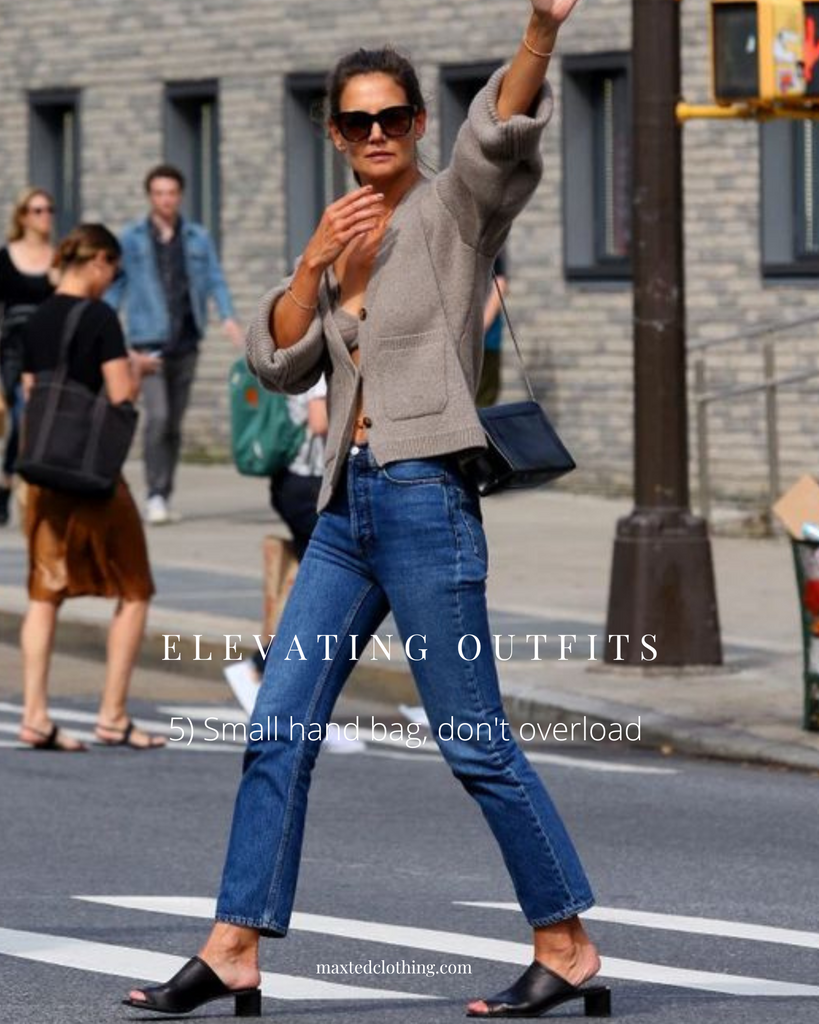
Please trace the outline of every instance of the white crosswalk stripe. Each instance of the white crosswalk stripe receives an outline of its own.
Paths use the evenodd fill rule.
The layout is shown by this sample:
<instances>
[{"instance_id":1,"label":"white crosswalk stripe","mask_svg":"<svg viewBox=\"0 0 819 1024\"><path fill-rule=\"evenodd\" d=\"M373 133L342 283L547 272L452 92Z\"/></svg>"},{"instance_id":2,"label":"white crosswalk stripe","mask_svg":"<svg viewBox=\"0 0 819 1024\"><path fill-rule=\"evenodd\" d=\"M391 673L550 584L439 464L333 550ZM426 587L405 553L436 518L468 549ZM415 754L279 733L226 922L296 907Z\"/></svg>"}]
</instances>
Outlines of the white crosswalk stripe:
<instances>
[{"instance_id":1,"label":"white crosswalk stripe","mask_svg":"<svg viewBox=\"0 0 819 1024\"><path fill-rule=\"evenodd\" d=\"M716 919L677 915L596 906L582 914L584 919L668 931L737 939L793 946L819 950L819 933ZM510 902L456 901L458 905L487 909L495 909L520 912L519 904Z\"/></svg>"},{"instance_id":2,"label":"white crosswalk stripe","mask_svg":"<svg viewBox=\"0 0 819 1024\"><path fill-rule=\"evenodd\" d=\"M0 954L42 963L152 982L162 982L177 972L187 961L181 957L134 948L55 935L0 928ZM277 973L262 972L262 995L284 1000L422 1000L440 998L435 996L344 984Z\"/></svg>"},{"instance_id":3,"label":"white crosswalk stripe","mask_svg":"<svg viewBox=\"0 0 819 1024\"><path fill-rule=\"evenodd\" d=\"M462 958L473 958L528 965L531 961L531 945L466 934L320 915L295 913L290 921L293 930L447 954ZM608 957L604 957L600 977L642 982L740 996L769 997L819 997L819 986L696 970ZM213 899L192 897L78 896L83 901L121 908L212 920L215 908Z\"/></svg>"}]
</instances>

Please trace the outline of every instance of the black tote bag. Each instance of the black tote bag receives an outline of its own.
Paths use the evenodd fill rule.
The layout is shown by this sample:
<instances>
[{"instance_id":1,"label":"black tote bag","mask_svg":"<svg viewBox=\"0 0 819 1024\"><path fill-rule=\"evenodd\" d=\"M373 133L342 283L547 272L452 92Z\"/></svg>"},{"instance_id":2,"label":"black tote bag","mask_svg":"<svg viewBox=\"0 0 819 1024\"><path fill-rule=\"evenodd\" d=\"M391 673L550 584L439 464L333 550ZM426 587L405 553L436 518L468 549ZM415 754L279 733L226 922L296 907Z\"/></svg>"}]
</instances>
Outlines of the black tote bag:
<instances>
[{"instance_id":1,"label":"black tote bag","mask_svg":"<svg viewBox=\"0 0 819 1024\"><path fill-rule=\"evenodd\" d=\"M84 301L74 306L67 317L61 340L59 361L54 370L38 374L24 412L21 445L16 471L30 483L60 491L104 497L113 493L134 436L138 415L131 402L114 405L110 402L103 386L97 394L81 383L68 378L68 357L70 346L88 302Z\"/></svg>"}]
</instances>

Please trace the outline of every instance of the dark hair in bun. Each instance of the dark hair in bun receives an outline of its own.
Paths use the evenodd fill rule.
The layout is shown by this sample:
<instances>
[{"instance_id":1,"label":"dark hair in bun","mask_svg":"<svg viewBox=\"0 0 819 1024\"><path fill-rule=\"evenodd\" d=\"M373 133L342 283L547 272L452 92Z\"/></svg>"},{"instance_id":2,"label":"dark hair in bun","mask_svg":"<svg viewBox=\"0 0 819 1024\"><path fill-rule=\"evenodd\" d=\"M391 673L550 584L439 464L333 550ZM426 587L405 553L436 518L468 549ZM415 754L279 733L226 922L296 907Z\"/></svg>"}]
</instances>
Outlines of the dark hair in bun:
<instances>
[{"instance_id":1,"label":"dark hair in bun","mask_svg":"<svg viewBox=\"0 0 819 1024\"><path fill-rule=\"evenodd\" d=\"M88 262L101 252L113 260L119 259L122 251L120 244L115 235L103 224L95 223L86 223L76 227L59 243L53 262L54 267L61 270Z\"/></svg>"}]
</instances>

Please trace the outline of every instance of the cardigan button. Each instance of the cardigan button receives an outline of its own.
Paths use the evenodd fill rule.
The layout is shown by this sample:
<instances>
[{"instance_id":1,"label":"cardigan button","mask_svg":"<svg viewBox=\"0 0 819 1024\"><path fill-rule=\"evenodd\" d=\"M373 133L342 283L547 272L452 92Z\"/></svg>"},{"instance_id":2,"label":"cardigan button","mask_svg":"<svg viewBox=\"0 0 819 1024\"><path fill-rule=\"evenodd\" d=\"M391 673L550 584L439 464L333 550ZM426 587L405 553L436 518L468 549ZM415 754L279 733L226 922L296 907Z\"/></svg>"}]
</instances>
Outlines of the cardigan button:
<instances>
[{"instance_id":1,"label":"cardigan button","mask_svg":"<svg viewBox=\"0 0 819 1024\"><path fill-rule=\"evenodd\" d=\"M359 313L359 319L364 322L367 318L367 311L366 307L362 307Z\"/></svg>"}]
</instances>

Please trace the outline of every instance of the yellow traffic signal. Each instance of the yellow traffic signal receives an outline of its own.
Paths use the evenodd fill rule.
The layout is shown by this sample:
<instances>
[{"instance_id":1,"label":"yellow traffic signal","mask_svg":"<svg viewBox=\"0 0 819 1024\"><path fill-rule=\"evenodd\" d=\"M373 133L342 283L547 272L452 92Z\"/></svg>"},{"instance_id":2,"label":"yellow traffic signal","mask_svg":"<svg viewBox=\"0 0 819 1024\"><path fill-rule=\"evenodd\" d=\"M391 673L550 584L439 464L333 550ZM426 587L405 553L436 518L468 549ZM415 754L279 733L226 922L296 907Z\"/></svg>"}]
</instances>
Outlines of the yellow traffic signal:
<instances>
[{"instance_id":1,"label":"yellow traffic signal","mask_svg":"<svg viewBox=\"0 0 819 1024\"><path fill-rule=\"evenodd\" d=\"M806 95L806 4L801 0L711 0L711 27L714 95L718 103L740 101L765 103L796 100ZM809 3L808 8L815 11L819 5Z\"/></svg>"}]
</instances>

